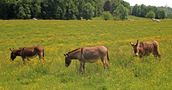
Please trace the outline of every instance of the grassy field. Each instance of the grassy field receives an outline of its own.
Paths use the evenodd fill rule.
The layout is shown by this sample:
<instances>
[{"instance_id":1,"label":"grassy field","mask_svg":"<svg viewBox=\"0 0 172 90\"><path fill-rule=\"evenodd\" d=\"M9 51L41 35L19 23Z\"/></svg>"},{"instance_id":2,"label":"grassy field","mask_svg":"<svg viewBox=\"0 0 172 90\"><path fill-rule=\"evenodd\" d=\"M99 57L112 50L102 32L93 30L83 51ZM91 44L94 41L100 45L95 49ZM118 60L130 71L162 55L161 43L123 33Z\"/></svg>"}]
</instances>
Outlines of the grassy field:
<instances>
[{"instance_id":1,"label":"grassy field","mask_svg":"<svg viewBox=\"0 0 172 90\"><path fill-rule=\"evenodd\" d=\"M104 21L102 20L84 21L67 20L69 21L47 20L40 20L36 21L30 20L0 20L0 90L43 90L47 89L54 90L117 90L115 89L122 90L163 90L161 89L170 90L172 87L172 20L163 20L159 23L150 20L144 19L132 19L127 21ZM90 46L95 46L98 45L103 45L109 48L110 64L110 68L106 70L103 69L103 64L99 61L92 64L90 63L86 64L86 73L82 75L78 73L79 63L76 59L71 64L67 69L64 65L64 58L63 54L70 50L75 49L79 47ZM24 65L21 58L17 57L12 63L10 60L10 52L9 48L17 48L25 46L33 46L36 45L43 45L45 48L45 58L46 62L43 66L39 61L38 58L33 58ZM128 42L136 42L137 39L141 41L152 40L157 40L160 45L161 61L156 60L152 55L150 57L146 57L142 59L133 56L132 52L132 48Z\"/></svg>"}]
</instances>

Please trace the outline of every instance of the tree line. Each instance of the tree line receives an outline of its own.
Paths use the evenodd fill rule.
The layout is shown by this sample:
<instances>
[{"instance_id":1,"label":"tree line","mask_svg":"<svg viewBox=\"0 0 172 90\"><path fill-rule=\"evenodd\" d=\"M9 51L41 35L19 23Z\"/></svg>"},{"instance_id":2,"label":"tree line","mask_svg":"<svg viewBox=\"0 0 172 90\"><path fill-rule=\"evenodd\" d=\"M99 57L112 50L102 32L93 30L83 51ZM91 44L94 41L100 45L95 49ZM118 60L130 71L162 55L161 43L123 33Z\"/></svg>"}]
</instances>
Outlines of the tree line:
<instances>
[{"instance_id":1,"label":"tree line","mask_svg":"<svg viewBox=\"0 0 172 90\"><path fill-rule=\"evenodd\" d=\"M65 20L78 19L91 19L94 17L98 17L103 15L105 19L108 19L109 16L114 18L121 19L128 19L128 15L132 15L142 17L154 18L158 18L162 19L167 17L166 11L164 9L152 6L138 5L136 4L133 8L128 2L121 0L0 0L0 19L30 19L34 18L47 19L61 19Z\"/></svg>"},{"instance_id":2,"label":"tree line","mask_svg":"<svg viewBox=\"0 0 172 90\"><path fill-rule=\"evenodd\" d=\"M167 17L167 12L164 10L167 8L163 7L148 6L143 5L145 4L139 5L136 4L133 8L132 11L132 15L142 17L152 18L163 19Z\"/></svg>"},{"instance_id":3,"label":"tree line","mask_svg":"<svg viewBox=\"0 0 172 90\"><path fill-rule=\"evenodd\" d=\"M28 19L32 18L51 19L66 19L64 20L73 19L82 19L80 18L91 19L92 17L96 17L101 15L103 11L103 7L102 9L103 4L103 0L0 0L0 18L3 19Z\"/></svg>"}]
</instances>

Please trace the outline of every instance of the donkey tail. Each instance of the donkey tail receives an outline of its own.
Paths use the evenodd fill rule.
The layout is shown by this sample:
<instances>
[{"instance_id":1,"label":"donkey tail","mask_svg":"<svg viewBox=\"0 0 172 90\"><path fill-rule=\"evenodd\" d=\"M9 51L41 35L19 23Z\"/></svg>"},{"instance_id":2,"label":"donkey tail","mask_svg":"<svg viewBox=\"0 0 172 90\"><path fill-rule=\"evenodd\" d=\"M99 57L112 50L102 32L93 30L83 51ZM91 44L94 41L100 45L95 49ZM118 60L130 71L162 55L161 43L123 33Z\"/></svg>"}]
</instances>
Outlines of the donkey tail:
<instances>
[{"instance_id":1,"label":"donkey tail","mask_svg":"<svg viewBox=\"0 0 172 90\"><path fill-rule=\"evenodd\" d=\"M107 52L107 60L110 61L109 56L108 50Z\"/></svg>"},{"instance_id":2,"label":"donkey tail","mask_svg":"<svg viewBox=\"0 0 172 90\"><path fill-rule=\"evenodd\" d=\"M153 41L156 42L154 44L154 48L155 50L154 51L157 55L158 57L162 57L161 56L159 52L159 43L157 41Z\"/></svg>"},{"instance_id":3,"label":"donkey tail","mask_svg":"<svg viewBox=\"0 0 172 90\"><path fill-rule=\"evenodd\" d=\"M43 56L44 58L44 53L45 53L43 48Z\"/></svg>"}]
</instances>

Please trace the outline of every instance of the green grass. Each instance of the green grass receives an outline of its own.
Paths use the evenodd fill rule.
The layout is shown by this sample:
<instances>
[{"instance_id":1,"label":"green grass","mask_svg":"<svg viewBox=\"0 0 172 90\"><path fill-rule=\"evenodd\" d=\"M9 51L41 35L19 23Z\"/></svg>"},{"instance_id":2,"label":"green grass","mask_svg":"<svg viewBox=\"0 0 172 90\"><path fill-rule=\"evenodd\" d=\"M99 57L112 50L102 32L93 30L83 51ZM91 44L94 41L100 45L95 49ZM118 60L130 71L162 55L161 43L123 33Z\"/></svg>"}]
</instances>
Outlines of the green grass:
<instances>
[{"instance_id":1,"label":"green grass","mask_svg":"<svg viewBox=\"0 0 172 90\"><path fill-rule=\"evenodd\" d=\"M137 90L141 89L144 90L157 89L161 90L163 89L167 90L172 88L172 24L172 20L163 20L159 23L153 22L148 19L140 19L133 17L132 20L120 21L112 21L114 20L106 21L100 20L84 21L86 20L81 21L69 20L65 21L51 20L40 20L36 21L30 20L0 20L0 90L7 90L11 89L18 90L33 90L31 89L39 90L43 90L47 89L54 90L111 90L122 89L126 90L130 89L133 90ZM95 46L98 45L104 45L109 48L110 63L110 67L108 70L104 70L102 65L100 61L92 64L90 63L86 64L86 73L82 75L78 73L79 63L78 61L74 60L71 65L67 69L64 65L64 58L63 54L68 51L79 47L90 46ZM26 46L33 46L36 45L43 45L45 48L45 56L46 64L42 65L38 60L38 58L34 58L29 61L24 66L20 57L17 57L15 61L11 62L10 59L10 52L9 48L16 48ZM143 59L133 57L132 48L128 42L136 42L137 38L142 41L151 40L157 40L160 45L160 52L162 56L161 61L156 60L152 55Z\"/></svg>"}]
</instances>

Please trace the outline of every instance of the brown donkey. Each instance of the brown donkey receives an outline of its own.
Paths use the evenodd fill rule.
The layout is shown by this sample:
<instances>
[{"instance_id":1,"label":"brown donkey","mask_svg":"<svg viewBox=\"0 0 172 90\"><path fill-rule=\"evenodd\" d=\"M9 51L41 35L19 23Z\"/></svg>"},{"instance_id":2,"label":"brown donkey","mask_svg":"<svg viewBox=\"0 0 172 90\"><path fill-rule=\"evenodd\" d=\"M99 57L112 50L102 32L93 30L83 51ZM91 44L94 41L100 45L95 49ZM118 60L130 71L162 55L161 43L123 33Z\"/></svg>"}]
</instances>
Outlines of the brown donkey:
<instances>
[{"instance_id":1,"label":"brown donkey","mask_svg":"<svg viewBox=\"0 0 172 90\"><path fill-rule=\"evenodd\" d=\"M130 43L133 48L135 56L139 56L140 58L144 56L149 56L151 52L154 56L155 57L159 57L160 58L161 57L159 51L158 52L159 46L158 42L154 40L154 41L141 42L140 43L138 39L137 42L134 44L130 42Z\"/></svg>"},{"instance_id":2,"label":"brown donkey","mask_svg":"<svg viewBox=\"0 0 172 90\"><path fill-rule=\"evenodd\" d=\"M44 59L44 48L41 46L35 46L33 47L24 47L17 49L12 49L10 48L11 53L11 57L10 55L12 61L15 61L13 60L17 57L15 56L21 56L22 59L25 64L25 59L29 60L29 58L35 56L39 56L40 61L42 58L43 60L43 64L45 62Z\"/></svg>"},{"instance_id":3,"label":"brown donkey","mask_svg":"<svg viewBox=\"0 0 172 90\"><path fill-rule=\"evenodd\" d=\"M101 60L104 66L104 68L108 68L109 67L109 63L108 50L105 46L96 46L94 47L85 47L76 49L72 51L68 52L65 54L64 53L65 59L65 65L67 68L70 64L72 59L78 59L80 62L80 66L79 71L82 72L85 70L85 63L90 62L88 63L93 63L97 61L98 59L102 59Z\"/></svg>"}]
</instances>

